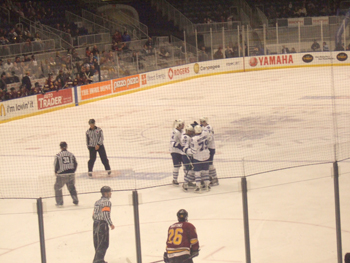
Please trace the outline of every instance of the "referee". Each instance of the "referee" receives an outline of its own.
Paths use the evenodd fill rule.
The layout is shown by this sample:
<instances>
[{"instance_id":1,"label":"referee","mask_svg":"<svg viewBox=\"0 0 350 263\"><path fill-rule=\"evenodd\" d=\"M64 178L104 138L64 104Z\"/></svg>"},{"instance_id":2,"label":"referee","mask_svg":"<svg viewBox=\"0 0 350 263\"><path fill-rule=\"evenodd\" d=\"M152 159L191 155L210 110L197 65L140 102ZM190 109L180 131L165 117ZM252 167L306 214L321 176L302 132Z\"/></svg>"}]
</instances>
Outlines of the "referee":
<instances>
[{"instance_id":1,"label":"referee","mask_svg":"<svg viewBox=\"0 0 350 263\"><path fill-rule=\"evenodd\" d=\"M111 173L111 169L109 163L103 143L104 138L102 129L96 126L95 125L95 121L94 119L90 119L88 123L89 123L90 127L87 131L86 134L86 138L87 146L89 150L90 158L88 162L88 176L92 176L93 167L96 160L97 151L98 152L106 171L108 171L108 175L112 174Z\"/></svg>"},{"instance_id":2,"label":"referee","mask_svg":"<svg viewBox=\"0 0 350 263\"><path fill-rule=\"evenodd\" d=\"M109 225L112 231L115 227L112 222L110 217L111 209L111 203L109 200L112 194L110 186L103 186L100 191L102 195L101 199L95 202L93 216L94 223L93 224L93 238L95 250L95 254L94 258L93 263L105 263L104 258L107 250L109 246Z\"/></svg>"},{"instance_id":3,"label":"referee","mask_svg":"<svg viewBox=\"0 0 350 263\"><path fill-rule=\"evenodd\" d=\"M54 170L56 177L56 181L54 186L56 202L56 206L61 207L63 204L62 188L66 184L75 205L78 205L78 199L76 190L75 185L75 172L77 168L77 164L75 156L67 150L67 142L61 142L60 144L61 152L55 156L54 165Z\"/></svg>"}]
</instances>

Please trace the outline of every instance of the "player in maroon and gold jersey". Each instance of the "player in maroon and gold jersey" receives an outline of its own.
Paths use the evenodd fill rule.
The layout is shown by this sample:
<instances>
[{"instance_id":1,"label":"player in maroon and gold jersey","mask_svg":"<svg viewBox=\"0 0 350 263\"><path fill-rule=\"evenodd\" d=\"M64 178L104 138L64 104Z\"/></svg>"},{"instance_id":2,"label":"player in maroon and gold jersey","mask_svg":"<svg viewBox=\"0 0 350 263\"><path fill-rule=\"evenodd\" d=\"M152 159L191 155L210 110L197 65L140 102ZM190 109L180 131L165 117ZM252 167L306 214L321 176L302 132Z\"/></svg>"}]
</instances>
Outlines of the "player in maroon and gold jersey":
<instances>
[{"instance_id":1,"label":"player in maroon and gold jersey","mask_svg":"<svg viewBox=\"0 0 350 263\"><path fill-rule=\"evenodd\" d=\"M191 223L187 222L188 214L186 210L182 209L177 212L178 222L171 225L168 230L168 238L166 244L166 251L164 254L164 261L171 263L193 263L192 258L198 256L199 252L199 244L197 236L196 229Z\"/></svg>"}]
</instances>

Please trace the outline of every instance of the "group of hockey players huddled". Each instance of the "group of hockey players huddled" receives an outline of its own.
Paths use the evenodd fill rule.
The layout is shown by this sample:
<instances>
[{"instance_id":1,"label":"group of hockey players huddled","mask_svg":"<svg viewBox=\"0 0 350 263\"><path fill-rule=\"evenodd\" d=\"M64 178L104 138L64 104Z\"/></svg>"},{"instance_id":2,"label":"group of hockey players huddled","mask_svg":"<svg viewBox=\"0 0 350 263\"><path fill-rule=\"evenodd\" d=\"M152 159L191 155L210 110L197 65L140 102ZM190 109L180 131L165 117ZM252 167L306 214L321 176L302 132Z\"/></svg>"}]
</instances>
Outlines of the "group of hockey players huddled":
<instances>
[{"instance_id":1,"label":"group of hockey players huddled","mask_svg":"<svg viewBox=\"0 0 350 263\"><path fill-rule=\"evenodd\" d=\"M170 143L170 151L172 158L174 167L172 184L178 186L179 184L178 179L179 171L183 163L184 175L184 181L182 188L186 193L189 188L194 188L194 193L201 193L201 190L210 191L211 187L219 184L217 176L216 170L213 164L213 160L215 153L215 149L214 132L213 127L209 125L207 117L200 117L200 125L196 121L191 124L186 126L183 120L175 120L174 123Z\"/></svg>"}]
</instances>

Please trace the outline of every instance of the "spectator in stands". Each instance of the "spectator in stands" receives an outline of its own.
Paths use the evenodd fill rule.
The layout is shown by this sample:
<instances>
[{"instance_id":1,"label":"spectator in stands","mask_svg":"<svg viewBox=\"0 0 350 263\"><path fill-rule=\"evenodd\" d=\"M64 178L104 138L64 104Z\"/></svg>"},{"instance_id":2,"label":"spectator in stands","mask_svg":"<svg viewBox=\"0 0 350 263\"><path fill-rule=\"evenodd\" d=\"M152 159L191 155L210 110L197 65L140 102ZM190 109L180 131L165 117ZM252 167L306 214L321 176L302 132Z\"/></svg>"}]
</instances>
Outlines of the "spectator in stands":
<instances>
[{"instance_id":1,"label":"spectator in stands","mask_svg":"<svg viewBox=\"0 0 350 263\"><path fill-rule=\"evenodd\" d=\"M31 95L40 94L42 93L41 88L42 90L42 86L38 84L40 83L38 82L36 82L34 88L33 86L30 94Z\"/></svg>"},{"instance_id":2,"label":"spectator in stands","mask_svg":"<svg viewBox=\"0 0 350 263\"><path fill-rule=\"evenodd\" d=\"M291 53L297 53L294 47L293 47L290 52Z\"/></svg>"},{"instance_id":3,"label":"spectator in stands","mask_svg":"<svg viewBox=\"0 0 350 263\"><path fill-rule=\"evenodd\" d=\"M90 48L88 45L85 50L85 53L86 57L90 57L91 51L90 52Z\"/></svg>"},{"instance_id":4,"label":"spectator in stands","mask_svg":"<svg viewBox=\"0 0 350 263\"><path fill-rule=\"evenodd\" d=\"M327 42L323 42L323 51L329 51L329 48L327 44L325 43Z\"/></svg>"},{"instance_id":5,"label":"spectator in stands","mask_svg":"<svg viewBox=\"0 0 350 263\"><path fill-rule=\"evenodd\" d=\"M12 64L11 59L7 59L7 61L4 65L3 68L5 72L9 71L11 67L12 69L13 66L13 62Z\"/></svg>"},{"instance_id":6,"label":"spectator in stands","mask_svg":"<svg viewBox=\"0 0 350 263\"><path fill-rule=\"evenodd\" d=\"M307 11L305 5L305 4L302 5L304 6L300 8L299 11L298 10L300 16L305 17L307 16Z\"/></svg>"},{"instance_id":7,"label":"spectator in stands","mask_svg":"<svg viewBox=\"0 0 350 263\"><path fill-rule=\"evenodd\" d=\"M10 83L16 83L20 82L19 77L17 76L15 71L12 71L12 75L10 79Z\"/></svg>"},{"instance_id":8,"label":"spectator in stands","mask_svg":"<svg viewBox=\"0 0 350 263\"><path fill-rule=\"evenodd\" d=\"M6 77L7 79L6 74L4 71L1 75L0 85L0 89L3 91L7 91L7 85L6 81L7 83Z\"/></svg>"},{"instance_id":9,"label":"spectator in stands","mask_svg":"<svg viewBox=\"0 0 350 263\"><path fill-rule=\"evenodd\" d=\"M208 54L207 54L205 46L202 46L201 50L198 55L198 59L200 62L203 61L207 61L208 59Z\"/></svg>"},{"instance_id":10,"label":"spectator in stands","mask_svg":"<svg viewBox=\"0 0 350 263\"><path fill-rule=\"evenodd\" d=\"M30 72L28 71L26 71L26 75L22 78L22 84L25 85L26 89L29 91L30 91L32 86L30 77L28 76L30 76Z\"/></svg>"},{"instance_id":11,"label":"spectator in stands","mask_svg":"<svg viewBox=\"0 0 350 263\"><path fill-rule=\"evenodd\" d=\"M56 71L58 66L56 62L53 57L50 57L49 60L50 72L55 72L55 74L58 72ZM56 60L58 61L57 57Z\"/></svg>"},{"instance_id":12,"label":"spectator in stands","mask_svg":"<svg viewBox=\"0 0 350 263\"><path fill-rule=\"evenodd\" d=\"M225 51L225 57L228 58L233 58L233 51L228 45Z\"/></svg>"},{"instance_id":13,"label":"spectator in stands","mask_svg":"<svg viewBox=\"0 0 350 263\"><path fill-rule=\"evenodd\" d=\"M164 47L161 47L159 53L158 52L159 57L165 59L169 58L170 54L166 51Z\"/></svg>"},{"instance_id":14,"label":"spectator in stands","mask_svg":"<svg viewBox=\"0 0 350 263\"><path fill-rule=\"evenodd\" d=\"M30 91L27 90L25 85L22 84L19 89L17 94L17 98L25 97L30 95Z\"/></svg>"},{"instance_id":15,"label":"spectator in stands","mask_svg":"<svg viewBox=\"0 0 350 263\"><path fill-rule=\"evenodd\" d=\"M114 43L118 43L123 41L122 38L122 36L119 31L116 31L112 38L112 39Z\"/></svg>"},{"instance_id":16,"label":"spectator in stands","mask_svg":"<svg viewBox=\"0 0 350 263\"><path fill-rule=\"evenodd\" d=\"M233 47L233 56L235 57L239 57L239 47L237 41Z\"/></svg>"},{"instance_id":17,"label":"spectator in stands","mask_svg":"<svg viewBox=\"0 0 350 263\"><path fill-rule=\"evenodd\" d=\"M222 52L222 47L217 48L219 49L214 53L214 59L223 59L224 57L223 53Z\"/></svg>"},{"instance_id":18,"label":"spectator in stands","mask_svg":"<svg viewBox=\"0 0 350 263\"><path fill-rule=\"evenodd\" d=\"M282 47L282 54L286 54L290 53L289 49L284 45Z\"/></svg>"},{"instance_id":19,"label":"spectator in stands","mask_svg":"<svg viewBox=\"0 0 350 263\"><path fill-rule=\"evenodd\" d=\"M28 55L24 55L23 61L26 62L30 62L31 60L29 56Z\"/></svg>"},{"instance_id":20,"label":"spectator in stands","mask_svg":"<svg viewBox=\"0 0 350 263\"><path fill-rule=\"evenodd\" d=\"M10 101L10 99L14 99L17 98L17 94L14 87L12 87L11 86L10 91L6 92L8 93L7 95L7 97Z\"/></svg>"},{"instance_id":21,"label":"spectator in stands","mask_svg":"<svg viewBox=\"0 0 350 263\"><path fill-rule=\"evenodd\" d=\"M131 41L131 37L130 36L127 32L128 31L125 31L122 37L122 42L130 42Z\"/></svg>"},{"instance_id":22,"label":"spectator in stands","mask_svg":"<svg viewBox=\"0 0 350 263\"><path fill-rule=\"evenodd\" d=\"M66 76L61 68L59 71L59 73L56 77L56 81L61 81L59 82L63 85L65 85Z\"/></svg>"},{"instance_id":23,"label":"spectator in stands","mask_svg":"<svg viewBox=\"0 0 350 263\"><path fill-rule=\"evenodd\" d=\"M346 253L344 257L344 263L350 263L350 253Z\"/></svg>"},{"instance_id":24,"label":"spectator in stands","mask_svg":"<svg viewBox=\"0 0 350 263\"><path fill-rule=\"evenodd\" d=\"M146 46L149 51L150 49L150 53L154 52L153 51L154 45L153 41L151 37L150 36L148 40L145 44L145 46Z\"/></svg>"},{"instance_id":25,"label":"spectator in stands","mask_svg":"<svg viewBox=\"0 0 350 263\"><path fill-rule=\"evenodd\" d=\"M2 89L0 89L0 102L5 101L5 98L4 93Z\"/></svg>"},{"instance_id":26,"label":"spectator in stands","mask_svg":"<svg viewBox=\"0 0 350 263\"><path fill-rule=\"evenodd\" d=\"M97 54L98 56L100 52L99 51L97 47L97 45L94 45L92 51L91 52L95 58L96 56L97 58Z\"/></svg>"},{"instance_id":27,"label":"spectator in stands","mask_svg":"<svg viewBox=\"0 0 350 263\"><path fill-rule=\"evenodd\" d=\"M311 47L311 48L314 52L319 50L320 49L320 45L318 44L316 40L314 40L314 42Z\"/></svg>"},{"instance_id":28,"label":"spectator in stands","mask_svg":"<svg viewBox=\"0 0 350 263\"><path fill-rule=\"evenodd\" d=\"M147 56L147 55L151 55L153 50L154 49L150 46L147 46L147 43L146 43L143 48L142 53L143 51L143 54Z\"/></svg>"}]
</instances>

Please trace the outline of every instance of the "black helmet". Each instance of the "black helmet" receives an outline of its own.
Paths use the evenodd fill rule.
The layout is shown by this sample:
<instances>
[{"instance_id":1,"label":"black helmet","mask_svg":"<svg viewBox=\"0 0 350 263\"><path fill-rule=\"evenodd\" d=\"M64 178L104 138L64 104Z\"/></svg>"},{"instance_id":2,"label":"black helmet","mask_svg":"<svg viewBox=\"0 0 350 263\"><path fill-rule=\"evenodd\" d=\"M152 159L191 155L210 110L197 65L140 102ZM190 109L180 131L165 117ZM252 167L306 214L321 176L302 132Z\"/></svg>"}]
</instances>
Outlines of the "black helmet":
<instances>
[{"instance_id":1,"label":"black helmet","mask_svg":"<svg viewBox=\"0 0 350 263\"><path fill-rule=\"evenodd\" d=\"M94 119L90 119L88 123L91 124L95 124L95 120Z\"/></svg>"},{"instance_id":2,"label":"black helmet","mask_svg":"<svg viewBox=\"0 0 350 263\"><path fill-rule=\"evenodd\" d=\"M112 191L111 187L107 186L103 186L100 191L102 194L105 193L107 193Z\"/></svg>"},{"instance_id":3,"label":"black helmet","mask_svg":"<svg viewBox=\"0 0 350 263\"><path fill-rule=\"evenodd\" d=\"M188 212L184 209L180 209L177 213L178 220L179 222L183 222L187 221L188 216Z\"/></svg>"},{"instance_id":4,"label":"black helmet","mask_svg":"<svg viewBox=\"0 0 350 263\"><path fill-rule=\"evenodd\" d=\"M67 143L65 142L61 142L59 146L61 147L59 148L67 148Z\"/></svg>"}]
</instances>

